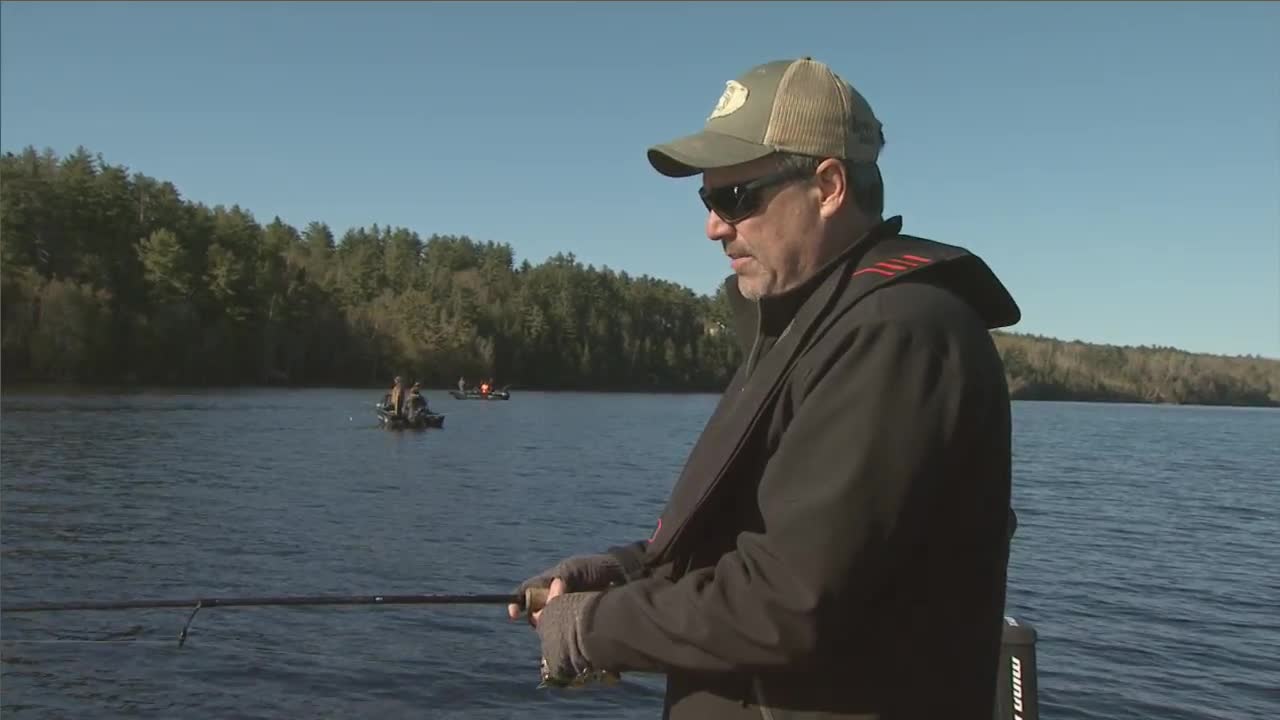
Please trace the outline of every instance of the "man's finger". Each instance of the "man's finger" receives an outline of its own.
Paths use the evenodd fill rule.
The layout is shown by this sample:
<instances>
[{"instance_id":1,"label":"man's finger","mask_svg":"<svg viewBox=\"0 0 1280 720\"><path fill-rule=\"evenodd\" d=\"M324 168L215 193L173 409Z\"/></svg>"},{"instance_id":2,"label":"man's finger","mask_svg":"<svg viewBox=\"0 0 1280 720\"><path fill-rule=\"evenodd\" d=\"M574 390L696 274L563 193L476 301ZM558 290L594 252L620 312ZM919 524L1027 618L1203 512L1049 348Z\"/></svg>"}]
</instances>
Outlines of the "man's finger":
<instances>
[{"instance_id":1,"label":"man's finger","mask_svg":"<svg viewBox=\"0 0 1280 720\"><path fill-rule=\"evenodd\" d=\"M546 602L543 605L543 609L554 598L565 593L565 584L563 580L559 578L554 578L548 591ZM542 612L542 608L537 609L539 610L530 615L530 624L536 628L540 619Z\"/></svg>"}]
</instances>

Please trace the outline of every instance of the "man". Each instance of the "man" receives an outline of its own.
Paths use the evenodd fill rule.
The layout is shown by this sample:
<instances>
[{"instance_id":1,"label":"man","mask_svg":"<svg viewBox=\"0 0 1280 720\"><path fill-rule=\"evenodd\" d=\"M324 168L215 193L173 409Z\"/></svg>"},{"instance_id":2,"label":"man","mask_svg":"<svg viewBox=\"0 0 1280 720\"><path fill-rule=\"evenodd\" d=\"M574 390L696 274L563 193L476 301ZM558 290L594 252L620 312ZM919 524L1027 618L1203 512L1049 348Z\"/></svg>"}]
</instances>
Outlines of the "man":
<instances>
[{"instance_id":1,"label":"man","mask_svg":"<svg viewBox=\"0 0 1280 720\"><path fill-rule=\"evenodd\" d=\"M395 416L402 416L404 393L403 382L401 376L396 376L393 381L393 387L390 391L388 400L389 404L388 410Z\"/></svg>"},{"instance_id":2,"label":"man","mask_svg":"<svg viewBox=\"0 0 1280 720\"><path fill-rule=\"evenodd\" d=\"M882 219L881 125L862 96L822 63L805 58L759 65L729 83L701 132L649 150L649 161L663 176L701 176L707 236L722 246L734 273L725 282L745 356L688 459L651 538L595 555L573 556L519 586L550 587L549 602L530 617L540 637L545 675L555 684L603 671L666 673L665 718L991 718L994 711L1010 527L1010 403L1002 364L988 330L1017 323L1020 309L981 259L963 249L901 234L902 218Z\"/></svg>"},{"instance_id":3,"label":"man","mask_svg":"<svg viewBox=\"0 0 1280 720\"><path fill-rule=\"evenodd\" d=\"M420 415L430 413L426 399L420 394L421 386L419 382L415 382L410 388L408 398L405 404L405 417L410 422L415 422Z\"/></svg>"}]
</instances>

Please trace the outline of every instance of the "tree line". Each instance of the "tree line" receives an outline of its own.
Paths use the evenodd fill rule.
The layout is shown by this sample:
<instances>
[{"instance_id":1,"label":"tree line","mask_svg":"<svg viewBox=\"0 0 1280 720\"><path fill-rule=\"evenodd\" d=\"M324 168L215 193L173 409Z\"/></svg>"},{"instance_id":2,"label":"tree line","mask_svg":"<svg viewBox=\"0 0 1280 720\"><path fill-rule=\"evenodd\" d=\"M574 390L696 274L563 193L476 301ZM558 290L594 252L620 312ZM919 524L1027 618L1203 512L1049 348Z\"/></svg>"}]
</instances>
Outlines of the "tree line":
<instances>
[{"instance_id":1,"label":"tree line","mask_svg":"<svg viewBox=\"0 0 1280 720\"><path fill-rule=\"evenodd\" d=\"M109 163L82 147L64 156L30 147L0 156L0 362L5 383L66 382L93 384L383 386L397 373L434 387L449 386L461 376L522 388L718 392L741 360L723 292L703 296L672 282L582 264L571 254L560 253L540 263L516 262L510 245L386 226L349 228L340 236L318 219L298 230L277 217L263 225L246 209L185 200L174 185ZM1195 355L1167 348L1118 348L996 332L1015 398L1280 405L1280 360Z\"/></svg>"}]
</instances>

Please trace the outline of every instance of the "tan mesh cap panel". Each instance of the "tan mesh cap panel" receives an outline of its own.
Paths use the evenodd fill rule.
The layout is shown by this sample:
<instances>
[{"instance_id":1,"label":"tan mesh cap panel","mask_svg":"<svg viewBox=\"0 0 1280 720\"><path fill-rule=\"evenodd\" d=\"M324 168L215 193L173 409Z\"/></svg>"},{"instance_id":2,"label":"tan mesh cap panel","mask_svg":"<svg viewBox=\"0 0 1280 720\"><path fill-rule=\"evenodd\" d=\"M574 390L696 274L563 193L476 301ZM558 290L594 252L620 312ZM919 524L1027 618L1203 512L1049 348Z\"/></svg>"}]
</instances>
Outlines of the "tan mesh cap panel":
<instances>
[{"instance_id":1,"label":"tan mesh cap panel","mask_svg":"<svg viewBox=\"0 0 1280 720\"><path fill-rule=\"evenodd\" d=\"M780 83L764 143L781 150L815 156L842 158L857 162L875 162L881 148L881 126L865 99L826 65L810 58L803 58L792 63Z\"/></svg>"}]
</instances>

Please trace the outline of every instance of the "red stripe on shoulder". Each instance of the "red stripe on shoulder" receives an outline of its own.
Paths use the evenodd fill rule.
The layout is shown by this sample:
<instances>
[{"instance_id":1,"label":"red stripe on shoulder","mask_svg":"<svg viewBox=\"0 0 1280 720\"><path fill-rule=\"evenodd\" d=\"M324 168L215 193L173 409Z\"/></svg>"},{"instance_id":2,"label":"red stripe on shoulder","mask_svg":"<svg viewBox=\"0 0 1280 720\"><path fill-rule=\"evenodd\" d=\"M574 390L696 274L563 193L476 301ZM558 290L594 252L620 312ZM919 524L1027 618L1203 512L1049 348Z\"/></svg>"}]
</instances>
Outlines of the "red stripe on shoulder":
<instances>
[{"instance_id":1,"label":"red stripe on shoulder","mask_svg":"<svg viewBox=\"0 0 1280 720\"><path fill-rule=\"evenodd\" d=\"M861 274L870 272L879 274L888 277L893 277L896 273L875 267L870 267L855 271L852 275L855 277Z\"/></svg>"}]
</instances>

